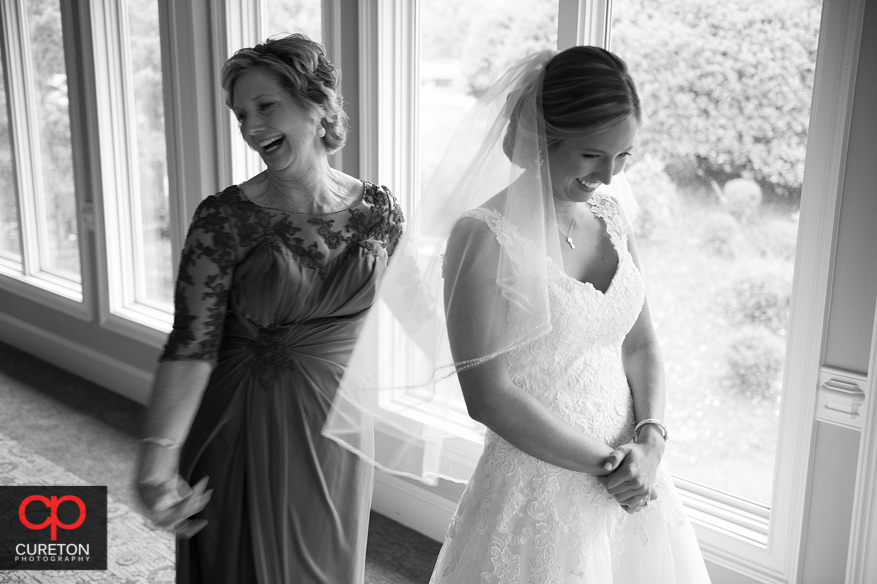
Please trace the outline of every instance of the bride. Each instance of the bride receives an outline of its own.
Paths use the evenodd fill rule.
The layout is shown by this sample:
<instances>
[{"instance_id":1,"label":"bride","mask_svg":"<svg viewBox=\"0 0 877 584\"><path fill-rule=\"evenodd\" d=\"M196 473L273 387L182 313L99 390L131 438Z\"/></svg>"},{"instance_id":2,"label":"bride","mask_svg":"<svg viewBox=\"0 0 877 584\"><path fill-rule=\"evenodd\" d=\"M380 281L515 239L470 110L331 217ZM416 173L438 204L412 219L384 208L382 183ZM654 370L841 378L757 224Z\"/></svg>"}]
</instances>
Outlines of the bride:
<instances>
[{"instance_id":1,"label":"bride","mask_svg":"<svg viewBox=\"0 0 877 584\"><path fill-rule=\"evenodd\" d=\"M450 345L469 415L488 428L482 455L451 522L431 583L570 583L709 582L700 551L662 458L668 435L664 422L663 365L644 292L631 225L636 204L624 190L610 187L632 152L641 117L638 94L621 58L596 47L576 47L557 54L547 52L533 55L508 71L487 98L504 101L496 126L504 126L501 143L504 154L521 172L503 190L458 220L452 231L444 258L444 296Z\"/></svg>"},{"instance_id":2,"label":"bride","mask_svg":"<svg viewBox=\"0 0 877 584\"><path fill-rule=\"evenodd\" d=\"M464 120L421 199L423 207L384 277L381 298L392 311L372 311L353 356L322 432L384 470L428 481L444 478L468 481L430 580L435 584L570 584L709 583L709 578L692 529L662 458L668 436L664 421L663 363L646 300L631 226L637 207L621 172L633 149L642 114L635 86L621 58L596 47L575 47L562 52L546 51L522 59L485 93ZM482 447L456 415L454 404L461 388L469 415L487 428ZM409 233L419 232L415 247ZM474 471L467 461L479 458Z\"/></svg>"}]
</instances>

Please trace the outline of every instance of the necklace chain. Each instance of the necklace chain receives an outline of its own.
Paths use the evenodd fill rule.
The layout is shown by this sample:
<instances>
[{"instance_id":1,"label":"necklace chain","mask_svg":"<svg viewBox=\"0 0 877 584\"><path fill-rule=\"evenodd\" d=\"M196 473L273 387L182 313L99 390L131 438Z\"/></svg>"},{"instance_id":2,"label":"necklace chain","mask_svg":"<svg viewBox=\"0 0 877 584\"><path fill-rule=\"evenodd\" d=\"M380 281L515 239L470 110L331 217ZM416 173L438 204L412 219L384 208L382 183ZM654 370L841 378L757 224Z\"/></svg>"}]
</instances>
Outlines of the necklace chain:
<instances>
[{"instance_id":1,"label":"necklace chain","mask_svg":"<svg viewBox=\"0 0 877 584\"><path fill-rule=\"evenodd\" d=\"M546 216L554 223L561 234L565 236L566 241L572 250L576 248L575 247L571 234L575 224L577 217L578 206L576 206L574 212L572 220L569 228L567 232L564 232L563 230L554 218L550 217L546 212Z\"/></svg>"}]
</instances>

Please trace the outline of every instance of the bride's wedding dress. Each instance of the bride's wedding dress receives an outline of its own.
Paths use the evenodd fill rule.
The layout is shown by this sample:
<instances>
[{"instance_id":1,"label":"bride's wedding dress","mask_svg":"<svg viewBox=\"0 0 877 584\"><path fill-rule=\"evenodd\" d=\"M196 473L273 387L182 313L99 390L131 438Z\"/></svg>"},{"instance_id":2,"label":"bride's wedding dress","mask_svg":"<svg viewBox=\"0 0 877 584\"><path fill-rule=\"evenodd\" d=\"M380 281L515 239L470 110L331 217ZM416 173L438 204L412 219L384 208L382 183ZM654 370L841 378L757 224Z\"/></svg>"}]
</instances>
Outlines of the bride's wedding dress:
<instances>
[{"instance_id":1,"label":"bride's wedding dress","mask_svg":"<svg viewBox=\"0 0 877 584\"><path fill-rule=\"evenodd\" d=\"M698 543L664 463L659 467L656 483L658 498L637 514L628 514L593 476L560 468L529 456L488 430L482 456L455 512L430 583L500 584L513 583L615 584L624 583L709 583ZM496 212L479 207L465 215L484 222L514 256L521 271L538 262L548 262L552 332L509 354L509 374L515 384L534 396L565 421L614 446L631 441L634 425L632 398L621 362L621 344L639 315L644 299L643 280L628 250L616 202L609 196L598 192L589 201L591 212L603 220L620 259L613 279L605 293L567 275L548 258L533 257L534 245L518 233L515 227Z\"/></svg>"}]
</instances>

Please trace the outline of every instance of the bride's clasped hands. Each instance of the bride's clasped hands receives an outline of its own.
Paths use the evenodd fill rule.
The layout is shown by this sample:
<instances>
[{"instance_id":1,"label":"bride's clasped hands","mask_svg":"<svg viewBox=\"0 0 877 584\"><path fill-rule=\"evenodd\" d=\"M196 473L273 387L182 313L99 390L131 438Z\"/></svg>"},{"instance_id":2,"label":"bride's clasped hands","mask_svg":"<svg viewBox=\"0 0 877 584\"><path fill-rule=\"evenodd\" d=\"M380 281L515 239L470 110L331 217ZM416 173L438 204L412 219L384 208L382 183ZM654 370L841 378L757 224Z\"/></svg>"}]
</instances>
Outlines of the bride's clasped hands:
<instances>
[{"instance_id":1,"label":"bride's clasped hands","mask_svg":"<svg viewBox=\"0 0 877 584\"><path fill-rule=\"evenodd\" d=\"M658 498L656 487L657 473L665 448L665 441L659 432L644 429L637 438L616 448L604 463L603 468L608 474L596 478L628 513L636 513L647 507L648 503Z\"/></svg>"}]
</instances>

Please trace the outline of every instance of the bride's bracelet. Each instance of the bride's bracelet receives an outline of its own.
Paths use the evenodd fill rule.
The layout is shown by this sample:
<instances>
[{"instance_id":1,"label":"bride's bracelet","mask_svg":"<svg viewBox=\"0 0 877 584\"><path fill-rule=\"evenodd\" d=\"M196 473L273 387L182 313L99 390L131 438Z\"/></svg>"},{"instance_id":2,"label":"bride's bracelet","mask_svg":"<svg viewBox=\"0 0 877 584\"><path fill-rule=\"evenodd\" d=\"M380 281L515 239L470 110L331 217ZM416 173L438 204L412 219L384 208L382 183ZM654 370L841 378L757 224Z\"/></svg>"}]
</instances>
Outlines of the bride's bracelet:
<instances>
[{"instance_id":1,"label":"bride's bracelet","mask_svg":"<svg viewBox=\"0 0 877 584\"><path fill-rule=\"evenodd\" d=\"M155 436L150 436L144 438L139 441L142 443L149 443L164 447L171 451L179 450L182 446L175 441L168 438L161 437Z\"/></svg>"},{"instance_id":2,"label":"bride's bracelet","mask_svg":"<svg viewBox=\"0 0 877 584\"><path fill-rule=\"evenodd\" d=\"M668 438L668 433L667 428L663 421L659 419L650 418L641 421L637 423L634 429L634 437L638 434L639 429L645 425L649 425L649 424L657 426L662 435L663 438L666 442Z\"/></svg>"}]
</instances>

